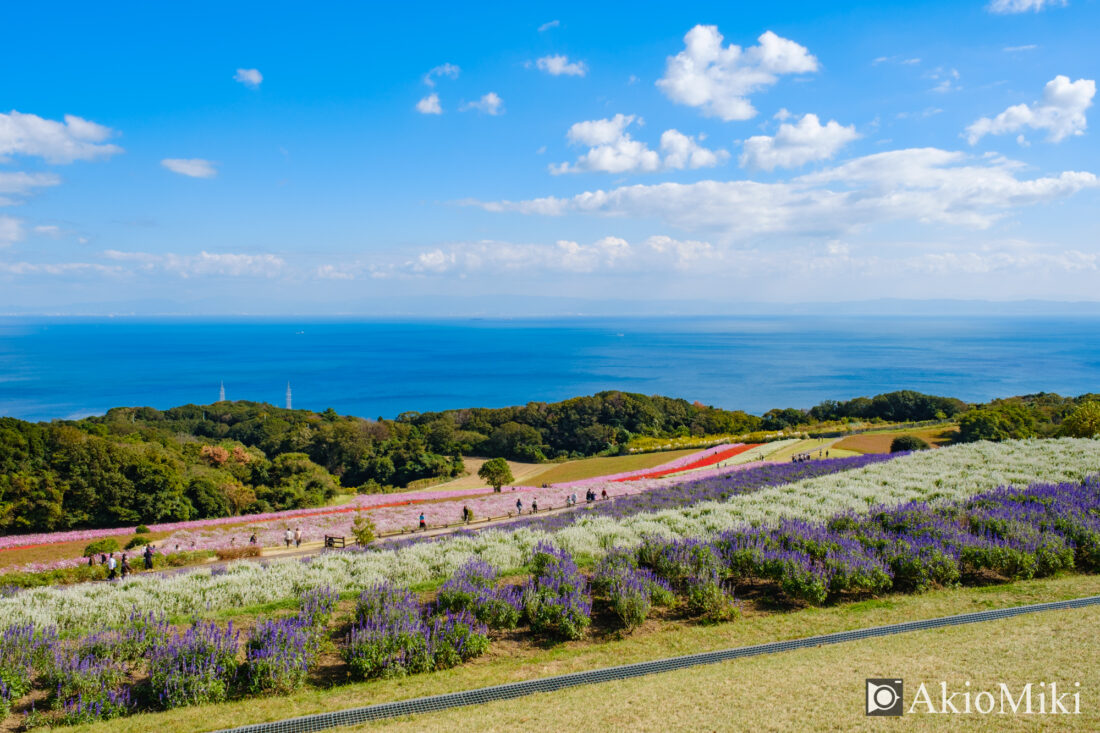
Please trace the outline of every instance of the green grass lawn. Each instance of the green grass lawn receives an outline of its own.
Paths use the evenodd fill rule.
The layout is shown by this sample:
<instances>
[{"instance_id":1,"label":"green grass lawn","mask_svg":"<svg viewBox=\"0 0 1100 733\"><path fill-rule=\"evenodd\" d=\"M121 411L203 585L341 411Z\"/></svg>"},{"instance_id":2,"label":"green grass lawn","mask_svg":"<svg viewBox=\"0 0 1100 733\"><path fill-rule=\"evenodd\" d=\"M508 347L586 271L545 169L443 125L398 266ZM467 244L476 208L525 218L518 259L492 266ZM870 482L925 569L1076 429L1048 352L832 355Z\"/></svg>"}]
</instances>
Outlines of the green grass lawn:
<instances>
[{"instance_id":1,"label":"green grass lawn","mask_svg":"<svg viewBox=\"0 0 1100 733\"><path fill-rule=\"evenodd\" d=\"M829 458L849 457L858 454L852 451L835 449L831 446L837 442L838 438L828 438L824 439L805 439L784 448L771 455L766 456L767 460L773 461L784 460L788 461L797 453L811 453L816 460L818 450L829 450Z\"/></svg>"},{"instance_id":2,"label":"green grass lawn","mask_svg":"<svg viewBox=\"0 0 1100 733\"><path fill-rule=\"evenodd\" d=\"M680 620L653 620L624 639L611 634L601 638L543 646L507 638L495 640L488 654L459 668L401 679L343 684L332 676L289 696L234 701L224 704L140 715L82 728L97 731L176 733L228 727L554 675L666 657L967 612L1100 594L1100 576L1072 575L977 588L944 589L920 595L891 595L855 603L783 612L749 612L739 621L711 627ZM798 663L794 653L687 671L681 685L722 668L724 677L744 680L731 692L721 693L732 706L731 693L750 695L737 703L747 716L753 706L773 707L793 695L792 688L805 682L833 686L847 707L848 681L862 677L926 673L925 666L911 666L921 659L951 667L951 645L925 649L917 642L867 642L871 649L887 650L882 657L844 667L844 660L857 660L859 647L849 644L796 654L831 654L787 674L784 666ZM684 727L709 730L754 727L750 719L742 726L719 720L722 708L703 704L710 693L705 686L695 690L701 716L697 726L690 716L689 696L662 727L663 695L643 687L622 687L633 692L603 691L608 700L607 717L577 720L585 710L597 714L586 689L558 693L550 702L570 709L569 718L556 719L552 708L527 719L485 717L496 729L540 727L593 729ZM979 648L990 651L988 663L1008 665L1011 658L992 655L1007 636L995 623L965 627ZM1100 657L1094 617L1088 633L1068 638L1080 662ZM461 710L462 721L417 719L414 723L423 729L438 729L450 725L476 727L485 707ZM1029 657L1049 675L1056 671L1057 658L1044 656L1033 649ZM813 727L859 727L845 722L835 710ZM640 707L652 709L644 719L620 718L613 711ZM525 698L502 705L521 712L547 703ZM784 693L770 694L761 680L789 678ZM762 727L795 728L793 719L771 726L766 715ZM630 682L632 686L651 678L659 688L666 675ZM862 690L859 686L857 706L862 704ZM512 714L494 709L492 716ZM764 665L770 672L760 672L755 665ZM1095 680L1098 665L1090 662Z\"/></svg>"},{"instance_id":3,"label":"green grass lawn","mask_svg":"<svg viewBox=\"0 0 1100 733\"><path fill-rule=\"evenodd\" d=\"M537 475L538 484L546 484L568 482L624 472L653 468L697 452L696 450L678 450L672 451L609 457L599 457L576 460L563 463Z\"/></svg>"},{"instance_id":4,"label":"green grass lawn","mask_svg":"<svg viewBox=\"0 0 1100 733\"><path fill-rule=\"evenodd\" d=\"M1018 618L846 643L734 661L482 705L347 728L351 731L461 730L466 731L567 730L665 731L670 730L922 730L1023 730L1094 731L1100 729L1100 638L1096 633L1100 607L1048 612ZM896 720L865 716L865 679L871 677L901 678L904 682L904 709L910 708L922 681L939 710L941 680L952 690L998 690L1003 681L1015 695L1028 682L1033 683L1033 711L1038 709L1039 682L1056 681L1061 690L1081 690L1080 715L978 715L928 714L926 704ZM966 709L959 695L955 708ZM1071 698L1065 698L1067 709L1074 710Z\"/></svg>"}]
</instances>

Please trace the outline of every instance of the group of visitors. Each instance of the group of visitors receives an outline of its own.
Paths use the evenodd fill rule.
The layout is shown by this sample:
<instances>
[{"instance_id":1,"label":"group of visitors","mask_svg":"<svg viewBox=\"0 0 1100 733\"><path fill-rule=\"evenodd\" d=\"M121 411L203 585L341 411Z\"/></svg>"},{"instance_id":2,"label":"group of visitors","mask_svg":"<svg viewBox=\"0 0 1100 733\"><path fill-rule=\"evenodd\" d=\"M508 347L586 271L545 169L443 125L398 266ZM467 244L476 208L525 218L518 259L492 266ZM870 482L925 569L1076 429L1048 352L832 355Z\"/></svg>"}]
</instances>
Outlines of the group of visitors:
<instances>
[{"instance_id":1,"label":"group of visitors","mask_svg":"<svg viewBox=\"0 0 1100 733\"><path fill-rule=\"evenodd\" d=\"M597 497L596 493L594 489L591 488L586 491L586 501L589 503L596 501ZM601 490L600 499L604 500L608 499L608 495L606 489Z\"/></svg>"},{"instance_id":2,"label":"group of visitors","mask_svg":"<svg viewBox=\"0 0 1100 733\"><path fill-rule=\"evenodd\" d=\"M467 523L471 522L474 517L473 511L467 506L465 504L462 508L462 517L464 522Z\"/></svg>"},{"instance_id":3,"label":"group of visitors","mask_svg":"<svg viewBox=\"0 0 1100 733\"><path fill-rule=\"evenodd\" d=\"M792 462L798 463L813 460L814 456L812 451L799 453L792 455ZM817 451L817 458L821 459L822 457L827 458L829 457L829 450L823 449Z\"/></svg>"},{"instance_id":4,"label":"group of visitors","mask_svg":"<svg viewBox=\"0 0 1100 733\"><path fill-rule=\"evenodd\" d=\"M287 548L293 543L296 548L301 546L302 539L302 532L300 527L294 529L293 531L287 526L284 536L284 540ZM255 535L254 533L250 539L250 544L255 544Z\"/></svg>"},{"instance_id":5,"label":"group of visitors","mask_svg":"<svg viewBox=\"0 0 1100 733\"><path fill-rule=\"evenodd\" d=\"M107 580L114 580L119 577L125 578L134 571L129 561L127 553L121 553L120 558L116 559L114 552L100 553L99 564L106 567L108 572ZM144 570L149 571L153 570L154 564L153 558L157 547L151 544L146 544L143 553ZM90 555L87 563L91 567L95 565L95 555Z\"/></svg>"},{"instance_id":6,"label":"group of visitors","mask_svg":"<svg viewBox=\"0 0 1100 733\"><path fill-rule=\"evenodd\" d=\"M521 499L517 497L516 504L516 514L523 514L523 504ZM538 510L537 497L532 498L531 505L531 513L537 513Z\"/></svg>"}]
</instances>

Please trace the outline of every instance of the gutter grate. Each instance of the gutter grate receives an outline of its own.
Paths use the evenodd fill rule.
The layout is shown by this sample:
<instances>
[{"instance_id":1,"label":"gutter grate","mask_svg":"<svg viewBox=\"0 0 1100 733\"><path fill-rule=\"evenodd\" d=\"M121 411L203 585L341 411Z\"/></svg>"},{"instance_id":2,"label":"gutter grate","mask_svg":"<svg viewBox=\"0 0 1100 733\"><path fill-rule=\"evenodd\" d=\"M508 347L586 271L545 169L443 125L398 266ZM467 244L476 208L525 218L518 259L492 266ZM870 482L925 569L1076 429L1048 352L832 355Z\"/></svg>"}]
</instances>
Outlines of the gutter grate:
<instances>
[{"instance_id":1,"label":"gutter grate","mask_svg":"<svg viewBox=\"0 0 1100 733\"><path fill-rule=\"evenodd\" d=\"M1100 604L1100 595L1082 598L977 612L834 633L804 638L688 655L463 691L378 704L369 706L223 730L216 733L308 733L384 719L511 699L538 693L553 692L577 686L625 679L749 657L904 633L1004 619L1031 613L1079 608Z\"/></svg>"}]
</instances>

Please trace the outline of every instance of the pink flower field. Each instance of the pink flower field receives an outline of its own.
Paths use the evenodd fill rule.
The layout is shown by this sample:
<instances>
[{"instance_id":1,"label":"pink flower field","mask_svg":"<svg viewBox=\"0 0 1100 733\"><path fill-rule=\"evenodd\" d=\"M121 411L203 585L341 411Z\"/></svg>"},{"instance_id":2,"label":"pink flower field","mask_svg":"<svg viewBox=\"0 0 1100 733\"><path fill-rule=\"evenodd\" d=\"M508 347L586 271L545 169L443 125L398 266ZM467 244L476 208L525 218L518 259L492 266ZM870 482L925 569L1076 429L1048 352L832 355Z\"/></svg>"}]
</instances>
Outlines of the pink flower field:
<instances>
[{"instance_id":1,"label":"pink flower field","mask_svg":"<svg viewBox=\"0 0 1100 733\"><path fill-rule=\"evenodd\" d=\"M159 551L212 550L245 546L254 532L261 547L283 546L285 530L301 528L304 542L321 541L325 535L351 537L351 524L357 511L367 511L381 534L417 528L420 513L424 512L427 524L432 527L461 522L463 506L472 510L476 519L507 516L516 513L516 499L521 500L523 514L529 514L532 500L536 500L541 511L563 508L572 494L577 494L578 506L585 503L585 492L591 488L598 496L603 490L612 498L646 491L691 479L703 479L759 465L762 461L730 466L717 466L691 470L692 465L704 464L741 446L724 443L654 468L608 475L543 487L525 486L507 487L500 493L494 493L491 487L457 490L424 490L392 494L360 495L342 506L312 508L243 516L150 525L151 532L171 532L169 536L154 543ZM0 550L41 546L74 541L86 541L133 532L132 527L10 536L0 538ZM48 563L35 563L22 566L19 570L38 571L80 564L86 560L75 557ZM670 475L659 478L643 478L656 472Z\"/></svg>"}]
</instances>

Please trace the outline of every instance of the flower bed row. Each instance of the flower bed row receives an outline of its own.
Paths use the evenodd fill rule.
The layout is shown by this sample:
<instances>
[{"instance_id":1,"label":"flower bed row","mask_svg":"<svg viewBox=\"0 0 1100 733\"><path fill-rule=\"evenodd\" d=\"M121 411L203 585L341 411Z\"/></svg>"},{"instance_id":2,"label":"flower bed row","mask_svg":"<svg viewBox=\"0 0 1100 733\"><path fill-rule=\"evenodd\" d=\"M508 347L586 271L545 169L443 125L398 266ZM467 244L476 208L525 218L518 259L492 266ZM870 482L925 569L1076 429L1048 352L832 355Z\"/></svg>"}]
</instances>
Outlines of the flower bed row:
<instances>
[{"instance_id":1,"label":"flower bed row","mask_svg":"<svg viewBox=\"0 0 1100 733\"><path fill-rule=\"evenodd\" d=\"M1100 468L1100 440L1057 440L970 444L922 452L829 475L813 477L685 507L620 516L594 515L551 533L535 527L483 532L384 552L328 552L308 562L293 560L237 563L225 572L212 573L202 570L176 576L138 577L117 583L30 589L0 600L0 628L30 622L64 628L85 627L98 623L123 623L129 608L179 615L205 608L212 612L288 599L293 588L327 585L340 588L361 587L386 580L403 585L445 578L475 555L501 570L521 566L535 544L550 537L560 546L597 557L604 555L608 546L637 547L645 537L711 537L722 531L757 526L776 526L784 519L822 520L850 510L865 511L871 505L896 505L908 502L959 500L1003 486L1047 482L1078 481Z\"/></svg>"},{"instance_id":2,"label":"flower bed row","mask_svg":"<svg viewBox=\"0 0 1100 733\"><path fill-rule=\"evenodd\" d=\"M526 558L531 577L521 586L502 584L494 567L481 559L469 559L442 585L433 604L422 604L411 591L389 582L370 585L359 596L352 624L337 646L353 679L387 678L451 668L483 654L490 646L490 631L528 625L531 636L544 640L582 640L593 622L593 596L604 602L622 628L632 629L645 621L654 605L675 606L684 614L704 622L728 622L740 616L741 606L733 591L746 583L771 603L818 604L888 592L922 592L928 588L1047 576L1068 569L1100 573L1100 476L1082 481L1000 488L954 502L920 502L841 513L820 522L789 520L774 526L728 530L708 539L648 537L636 548L610 548L589 577L582 573L569 552L551 543L539 543ZM33 722L85 723L150 710L220 702L232 696L289 693L303 686L321 648L332 642L325 627L338 598L330 588L304 592L296 615L262 621L253 629L240 661L239 636L233 627L198 621L182 632L171 634L162 616L132 614L126 627L61 640L53 628L10 627L0 637L0 713L4 714L40 680L53 713Z\"/></svg>"},{"instance_id":3,"label":"flower bed row","mask_svg":"<svg viewBox=\"0 0 1100 733\"><path fill-rule=\"evenodd\" d=\"M529 514L534 499L541 510L564 507L571 495L578 494L578 501L583 502L583 493L572 483L538 487L524 486L510 487L499 493L485 492L471 497L464 493L453 496L452 500L439 500L428 505L404 503L372 507L369 512L377 530L384 533L416 529L421 511L430 527L463 522L462 507L468 507L475 518L502 517L517 513L516 500L521 502L520 513ZM162 546L172 549L222 549L247 542L254 532L261 547L282 545L286 527L301 528L305 541L320 540L324 535L351 536L350 526L355 513L354 509L294 517L293 521L244 524L228 528L217 527L198 531L178 531L162 541ZM606 491L609 497L618 500L623 497L648 494L682 482L685 478L696 479L706 476L721 476L753 468L747 464L716 467L681 476L623 481L589 480L586 487L598 492Z\"/></svg>"},{"instance_id":4,"label":"flower bed row","mask_svg":"<svg viewBox=\"0 0 1100 733\"><path fill-rule=\"evenodd\" d=\"M358 510L392 506L401 506L492 493L492 487L483 487L460 490L428 490L390 494L359 495L347 504L336 507L316 507L246 515L148 525L150 532L173 532L181 530L199 530L203 528L298 519L308 517L353 513ZM78 530L44 533L11 535L0 537L0 550L22 549L76 541L88 541L102 537L133 533L135 526L117 528Z\"/></svg>"},{"instance_id":5,"label":"flower bed row","mask_svg":"<svg viewBox=\"0 0 1100 733\"><path fill-rule=\"evenodd\" d=\"M375 521L382 524L382 532L416 525L416 505L451 500L459 502L494 492L489 486L460 490L426 490L386 494L356 496L350 503L336 507L317 507L266 513L150 525L150 532L173 532L165 542L171 547L179 545L181 549L216 549L227 546L232 536L246 539L254 529L261 545L276 545L281 544L284 527L279 522L312 525L322 535L351 524L349 516L358 511L414 507L406 511L389 512ZM33 548L68 542L87 542L98 538L130 533L133 526L107 529L76 530L0 537L0 551ZM641 477L650 468L553 485L555 498L561 499L577 487L600 484L627 477ZM729 445L721 445L662 464L659 468L670 473L706 459L715 453L728 449ZM78 558L51 562L49 569L77 564ZM526 492L536 492L540 488L524 486L516 489Z\"/></svg>"},{"instance_id":6,"label":"flower bed row","mask_svg":"<svg viewBox=\"0 0 1100 733\"><path fill-rule=\"evenodd\" d=\"M679 467L661 467L656 470L641 474L633 478L619 478L614 481L627 481L641 479L652 479L661 478L676 473L684 473L713 466L733 458L738 455L757 447L760 444L739 444L733 446L723 447L723 449Z\"/></svg>"},{"instance_id":7,"label":"flower bed row","mask_svg":"<svg viewBox=\"0 0 1100 733\"><path fill-rule=\"evenodd\" d=\"M676 469L683 470L686 466L705 459L714 454L728 449L736 444L721 443L662 464L655 468L638 469L617 473L553 484L555 487L566 488L583 488L595 483L605 483L644 477L648 473L655 470L668 469L672 470Z\"/></svg>"},{"instance_id":8,"label":"flower bed row","mask_svg":"<svg viewBox=\"0 0 1100 733\"><path fill-rule=\"evenodd\" d=\"M769 487L783 485L810 478L825 476L861 468L896 458L902 454L858 456L802 463L788 463L738 466L736 470L723 471L709 477L667 482L662 486L631 494L611 494L612 501L592 503L575 512L546 515L525 515L495 528L512 530L522 528L534 529L545 532L556 532L580 522L586 522L598 517L621 519L631 516L687 507L703 502L725 501L735 496L747 494ZM398 548L422 542L445 541L446 537L412 537L393 544ZM481 531L476 529L460 532L460 536Z\"/></svg>"}]
</instances>

